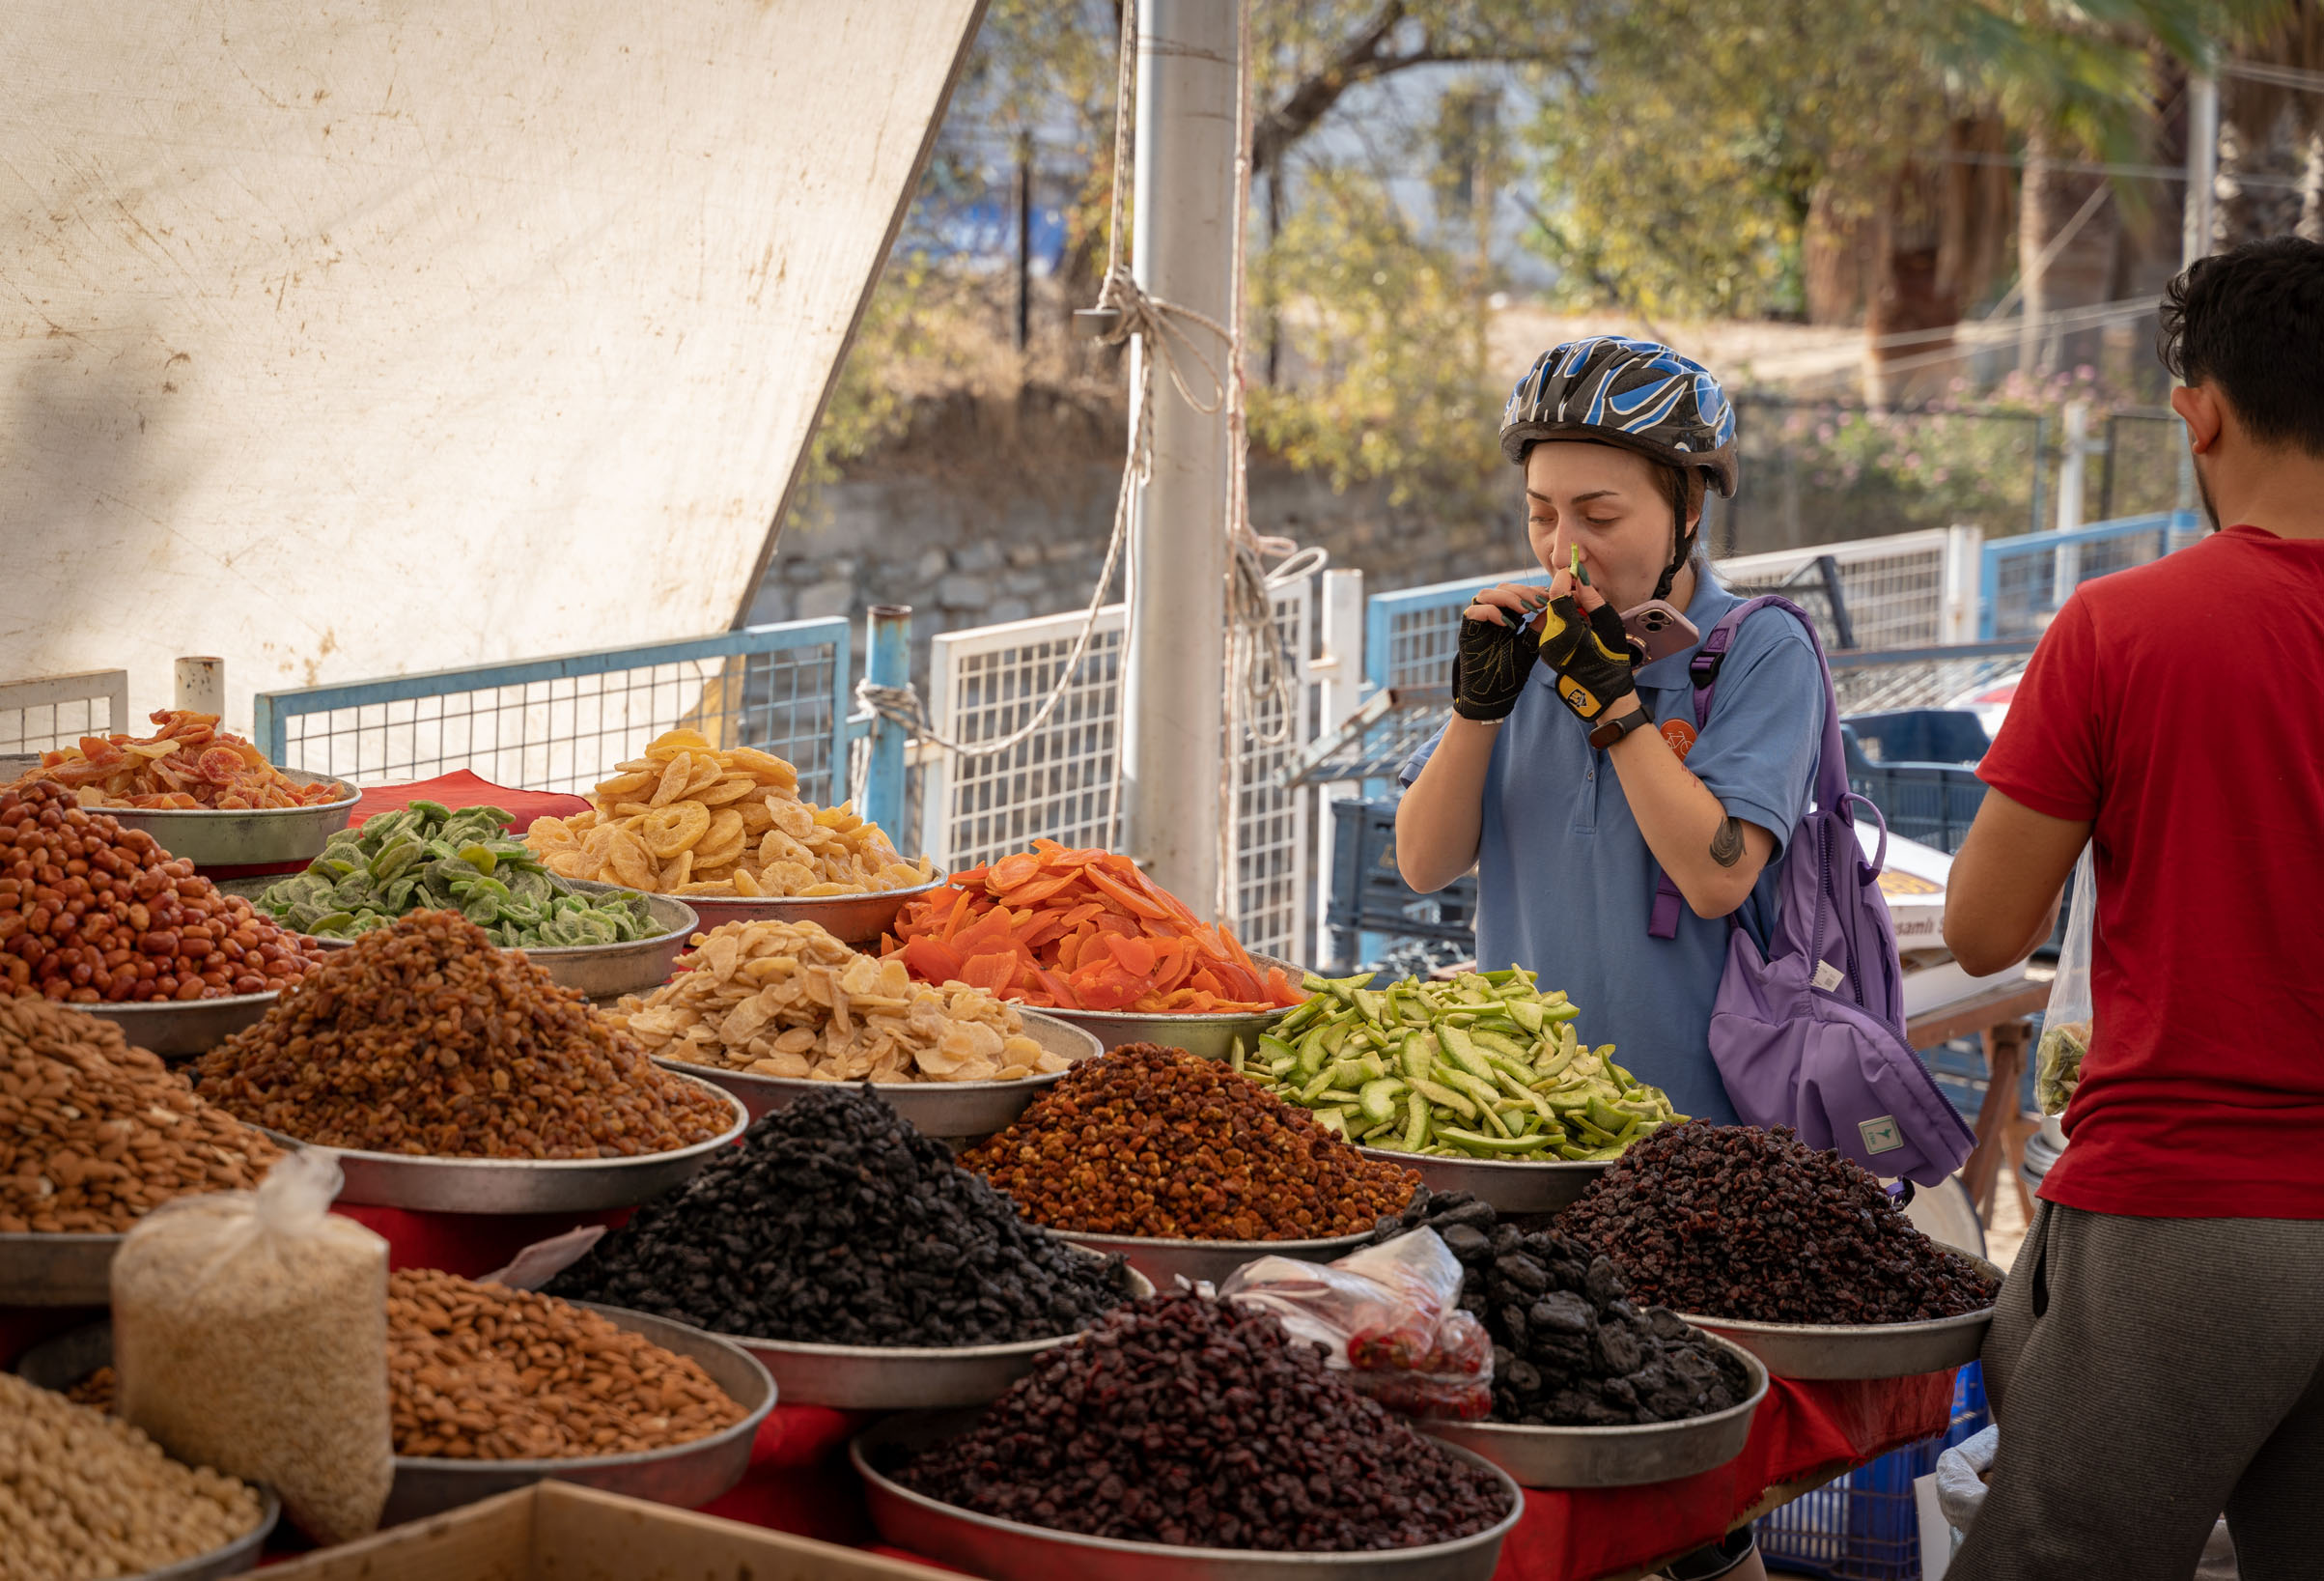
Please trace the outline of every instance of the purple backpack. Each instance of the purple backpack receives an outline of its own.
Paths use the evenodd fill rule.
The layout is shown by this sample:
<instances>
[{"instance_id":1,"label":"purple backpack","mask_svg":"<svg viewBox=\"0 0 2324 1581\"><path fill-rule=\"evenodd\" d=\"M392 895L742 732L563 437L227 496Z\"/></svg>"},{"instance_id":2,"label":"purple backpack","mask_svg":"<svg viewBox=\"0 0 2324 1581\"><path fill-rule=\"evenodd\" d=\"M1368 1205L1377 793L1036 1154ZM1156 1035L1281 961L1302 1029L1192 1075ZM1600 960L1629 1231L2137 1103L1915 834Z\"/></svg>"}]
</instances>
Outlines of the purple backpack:
<instances>
[{"instance_id":1,"label":"purple backpack","mask_svg":"<svg viewBox=\"0 0 2324 1581\"><path fill-rule=\"evenodd\" d=\"M1711 1050L1736 1113L1748 1125L1790 1125L1809 1146L1839 1151L1878 1175L1935 1186L1961 1167L1976 1141L1904 1038L1900 964L1888 907L1876 885L1886 856L1887 833L1876 806L1848 789L1839 722L1828 665L1813 624L1797 605L1768 595L1744 602L1718 622L1690 663L1697 730L1708 720L1720 669L1743 619L1763 605L1782 609L1806 627L1824 674L1825 724L1811 805L1786 842L1778 918L1764 959L1748 931L1731 919L1728 955L1708 1031ZM1682 897L1666 874L1660 884L1648 933L1655 938L1674 938ZM1879 854L1866 864L1855 833L1850 803L1862 803L1881 828Z\"/></svg>"}]
</instances>

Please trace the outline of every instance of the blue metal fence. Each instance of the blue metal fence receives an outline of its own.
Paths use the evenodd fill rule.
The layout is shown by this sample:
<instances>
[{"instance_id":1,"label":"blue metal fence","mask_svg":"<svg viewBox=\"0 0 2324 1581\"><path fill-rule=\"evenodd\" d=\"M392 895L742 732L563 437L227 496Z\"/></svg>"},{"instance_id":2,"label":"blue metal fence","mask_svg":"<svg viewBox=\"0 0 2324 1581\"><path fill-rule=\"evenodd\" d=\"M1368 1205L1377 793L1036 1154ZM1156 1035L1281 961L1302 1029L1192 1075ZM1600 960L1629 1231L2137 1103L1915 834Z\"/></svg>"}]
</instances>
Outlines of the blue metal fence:
<instances>
[{"instance_id":1,"label":"blue metal fence","mask_svg":"<svg viewBox=\"0 0 2324 1581\"><path fill-rule=\"evenodd\" d=\"M1368 598L1364 648L1365 678L1369 688L1448 688L1460 614L1480 588L1505 580L1546 585L1551 574L1535 566L1495 577L1471 577Z\"/></svg>"},{"instance_id":2,"label":"blue metal fence","mask_svg":"<svg viewBox=\"0 0 2324 1581\"><path fill-rule=\"evenodd\" d=\"M2038 635L2076 586L2094 578L2158 558L2196 540L2202 533L2198 513L2181 510L2123 518L2061 531L2039 532L1988 540L1982 546L1979 586L1979 637L1985 641Z\"/></svg>"},{"instance_id":3,"label":"blue metal fence","mask_svg":"<svg viewBox=\"0 0 2324 1581\"><path fill-rule=\"evenodd\" d=\"M500 785L584 792L664 730L687 726L722 748L752 746L787 758L799 770L802 796L826 804L845 798L851 635L847 620L837 617L752 627L689 640L265 693L254 699L256 742L275 764L374 783L415 781L463 768Z\"/></svg>"}]
</instances>

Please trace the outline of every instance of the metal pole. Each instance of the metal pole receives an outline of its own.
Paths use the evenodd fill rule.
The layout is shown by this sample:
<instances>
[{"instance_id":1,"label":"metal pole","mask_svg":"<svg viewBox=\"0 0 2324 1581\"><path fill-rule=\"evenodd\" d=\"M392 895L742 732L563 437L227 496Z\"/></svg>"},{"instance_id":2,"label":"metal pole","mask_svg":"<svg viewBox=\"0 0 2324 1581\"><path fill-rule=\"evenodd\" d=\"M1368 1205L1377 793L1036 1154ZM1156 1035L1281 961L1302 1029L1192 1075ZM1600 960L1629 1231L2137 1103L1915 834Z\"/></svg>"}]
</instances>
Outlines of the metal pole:
<instances>
[{"instance_id":1,"label":"metal pole","mask_svg":"<svg viewBox=\"0 0 2324 1581\"><path fill-rule=\"evenodd\" d=\"M1015 179L1015 290L1013 338L1015 350L1023 353L1029 344L1030 293L1029 283L1031 216L1033 190L1030 137L1026 136L1020 139Z\"/></svg>"},{"instance_id":2,"label":"metal pole","mask_svg":"<svg viewBox=\"0 0 2324 1581\"><path fill-rule=\"evenodd\" d=\"M2187 88L2188 116L2186 164L2187 168L2186 194L2183 212L2182 267L2212 252L2218 155L2219 107L2217 80L2212 74L2204 73L2191 76Z\"/></svg>"},{"instance_id":3,"label":"metal pole","mask_svg":"<svg viewBox=\"0 0 2324 1581\"><path fill-rule=\"evenodd\" d=\"M904 822L906 807L906 729L876 712L871 722L868 763L861 814L889 834L901 848L910 848ZM874 605L866 612L866 679L875 686L901 688L910 682L910 606Z\"/></svg>"},{"instance_id":4,"label":"metal pole","mask_svg":"<svg viewBox=\"0 0 2324 1581\"><path fill-rule=\"evenodd\" d=\"M1321 728L1326 735L1343 725L1361 703L1365 676L1364 652L1366 610L1361 569L1334 569L1324 571L1321 626L1324 654L1309 668L1324 677ZM1360 781L1337 781L1315 787L1316 866L1313 916L1315 919L1312 959L1335 963L1339 958L1329 923L1334 874L1335 816L1332 809L1336 800L1361 798Z\"/></svg>"},{"instance_id":5,"label":"metal pole","mask_svg":"<svg viewBox=\"0 0 2324 1581\"><path fill-rule=\"evenodd\" d=\"M1225 513L1229 448L1223 406L1207 415L1189 404L1163 370L1156 371L1152 473L1137 501L1131 550L1133 593L1121 741L1125 848L1162 884L1200 914L1215 909L1218 820L1230 813L1220 795L1224 674ZM1146 293L1225 323L1229 317L1237 94L1237 0L1147 0L1139 9L1133 276ZM1194 353L1224 378L1229 348L1212 331L1182 318L1173 323L1176 362L1190 391L1208 401L1212 381ZM1140 340L1134 357L1159 354ZM1134 361L1131 388L1139 388L1141 374Z\"/></svg>"},{"instance_id":6,"label":"metal pole","mask_svg":"<svg viewBox=\"0 0 2324 1581\"><path fill-rule=\"evenodd\" d=\"M2187 88L2188 118L2186 157L2187 175L2183 204L2182 268L2211 253L2217 177L2219 102L2216 77L2206 72L2191 75ZM2198 494L2191 451L2181 448L2177 472L2176 509L2194 510Z\"/></svg>"}]
</instances>

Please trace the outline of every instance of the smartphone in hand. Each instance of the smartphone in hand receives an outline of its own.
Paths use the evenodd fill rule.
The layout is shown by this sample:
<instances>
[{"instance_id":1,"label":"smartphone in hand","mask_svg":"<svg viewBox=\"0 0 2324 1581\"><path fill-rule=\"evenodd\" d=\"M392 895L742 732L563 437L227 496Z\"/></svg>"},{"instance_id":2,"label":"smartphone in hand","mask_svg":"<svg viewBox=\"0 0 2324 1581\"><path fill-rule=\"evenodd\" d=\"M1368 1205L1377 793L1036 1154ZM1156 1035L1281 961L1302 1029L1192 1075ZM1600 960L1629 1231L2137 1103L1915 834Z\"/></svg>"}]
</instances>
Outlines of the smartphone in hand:
<instances>
[{"instance_id":1,"label":"smartphone in hand","mask_svg":"<svg viewBox=\"0 0 2324 1581\"><path fill-rule=\"evenodd\" d=\"M1646 663L1688 650L1700 642L1700 634L1681 611L1665 600L1652 599L1622 613L1624 630L1644 649Z\"/></svg>"}]
</instances>

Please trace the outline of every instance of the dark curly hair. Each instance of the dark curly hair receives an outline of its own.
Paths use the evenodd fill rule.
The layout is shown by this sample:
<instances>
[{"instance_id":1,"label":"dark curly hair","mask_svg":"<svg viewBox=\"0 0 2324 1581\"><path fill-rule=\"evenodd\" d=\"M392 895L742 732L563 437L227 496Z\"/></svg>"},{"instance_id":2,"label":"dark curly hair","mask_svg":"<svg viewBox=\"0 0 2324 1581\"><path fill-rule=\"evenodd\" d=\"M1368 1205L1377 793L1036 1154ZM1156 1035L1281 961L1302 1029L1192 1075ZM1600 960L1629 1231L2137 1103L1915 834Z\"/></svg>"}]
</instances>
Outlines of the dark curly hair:
<instances>
[{"instance_id":1,"label":"dark curly hair","mask_svg":"<svg viewBox=\"0 0 2324 1581\"><path fill-rule=\"evenodd\" d=\"M2187 384L2216 384L2254 439L2324 458L2324 245L2295 237L2277 237L2245 244L2227 253L2199 259L2170 283L2161 305L2157 353L2165 366Z\"/></svg>"}]
</instances>

